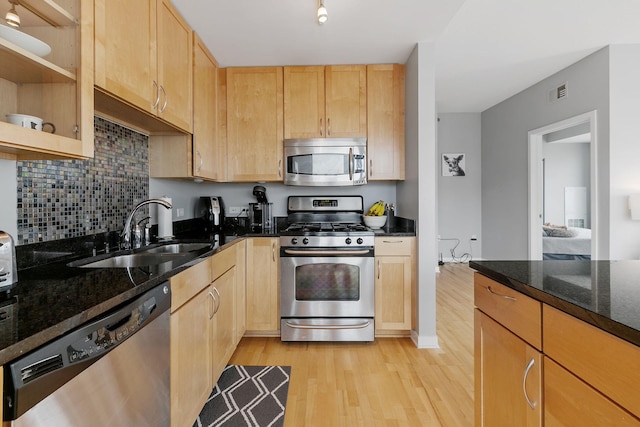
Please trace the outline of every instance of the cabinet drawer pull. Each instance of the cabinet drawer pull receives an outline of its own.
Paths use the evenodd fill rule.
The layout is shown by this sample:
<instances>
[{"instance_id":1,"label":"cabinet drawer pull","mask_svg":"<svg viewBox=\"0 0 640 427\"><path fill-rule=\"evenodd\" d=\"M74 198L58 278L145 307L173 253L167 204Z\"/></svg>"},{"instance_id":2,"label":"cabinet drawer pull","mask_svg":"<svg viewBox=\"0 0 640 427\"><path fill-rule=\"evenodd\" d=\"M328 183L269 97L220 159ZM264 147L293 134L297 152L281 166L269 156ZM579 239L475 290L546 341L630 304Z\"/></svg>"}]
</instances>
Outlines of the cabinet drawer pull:
<instances>
[{"instance_id":1,"label":"cabinet drawer pull","mask_svg":"<svg viewBox=\"0 0 640 427\"><path fill-rule=\"evenodd\" d=\"M378 260L378 267L377 269L378 271L377 274L379 280L381 276L381 262L382 261Z\"/></svg>"},{"instance_id":2,"label":"cabinet drawer pull","mask_svg":"<svg viewBox=\"0 0 640 427\"><path fill-rule=\"evenodd\" d=\"M526 401L530 408L534 410L537 405L537 402L532 402L529 397L527 393L526 386L526 381L529 373L536 361L532 358L529 362L524 372L522 384L523 392Z\"/></svg>"},{"instance_id":3,"label":"cabinet drawer pull","mask_svg":"<svg viewBox=\"0 0 640 427\"><path fill-rule=\"evenodd\" d=\"M506 295L501 294L494 291L493 290L490 285L489 287L488 285L487 290L488 292L492 294L507 300L516 301L516 298Z\"/></svg>"},{"instance_id":4,"label":"cabinet drawer pull","mask_svg":"<svg viewBox=\"0 0 640 427\"><path fill-rule=\"evenodd\" d=\"M383 243L404 243L404 241L402 240L393 241L389 240L383 240Z\"/></svg>"}]
</instances>

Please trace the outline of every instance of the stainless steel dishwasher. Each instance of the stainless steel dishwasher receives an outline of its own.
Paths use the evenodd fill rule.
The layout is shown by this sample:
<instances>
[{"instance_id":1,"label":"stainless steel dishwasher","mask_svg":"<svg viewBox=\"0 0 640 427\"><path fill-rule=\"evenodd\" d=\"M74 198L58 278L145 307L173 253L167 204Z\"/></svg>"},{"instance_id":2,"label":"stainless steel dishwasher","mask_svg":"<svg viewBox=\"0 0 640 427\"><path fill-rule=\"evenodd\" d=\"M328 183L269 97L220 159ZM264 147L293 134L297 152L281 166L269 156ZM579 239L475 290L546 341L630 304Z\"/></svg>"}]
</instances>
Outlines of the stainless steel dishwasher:
<instances>
[{"instance_id":1,"label":"stainless steel dishwasher","mask_svg":"<svg viewBox=\"0 0 640 427\"><path fill-rule=\"evenodd\" d=\"M169 311L171 298L169 284L165 282L133 300L51 342L29 354L5 366L4 399L4 420L12 420L12 426L20 427L123 426L169 426Z\"/></svg>"}]
</instances>

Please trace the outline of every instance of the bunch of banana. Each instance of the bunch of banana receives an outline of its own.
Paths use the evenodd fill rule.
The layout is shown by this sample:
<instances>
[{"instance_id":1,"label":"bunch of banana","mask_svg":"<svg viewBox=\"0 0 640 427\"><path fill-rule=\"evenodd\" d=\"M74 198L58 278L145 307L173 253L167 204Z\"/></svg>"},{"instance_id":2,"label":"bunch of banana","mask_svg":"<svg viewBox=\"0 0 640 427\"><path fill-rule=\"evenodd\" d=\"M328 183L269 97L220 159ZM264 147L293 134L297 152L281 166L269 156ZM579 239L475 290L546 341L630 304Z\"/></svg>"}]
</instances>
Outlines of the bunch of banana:
<instances>
[{"instance_id":1,"label":"bunch of banana","mask_svg":"<svg viewBox=\"0 0 640 427\"><path fill-rule=\"evenodd\" d=\"M380 216L384 215L385 209L385 204L383 200L378 201L372 205L366 214L368 216Z\"/></svg>"}]
</instances>

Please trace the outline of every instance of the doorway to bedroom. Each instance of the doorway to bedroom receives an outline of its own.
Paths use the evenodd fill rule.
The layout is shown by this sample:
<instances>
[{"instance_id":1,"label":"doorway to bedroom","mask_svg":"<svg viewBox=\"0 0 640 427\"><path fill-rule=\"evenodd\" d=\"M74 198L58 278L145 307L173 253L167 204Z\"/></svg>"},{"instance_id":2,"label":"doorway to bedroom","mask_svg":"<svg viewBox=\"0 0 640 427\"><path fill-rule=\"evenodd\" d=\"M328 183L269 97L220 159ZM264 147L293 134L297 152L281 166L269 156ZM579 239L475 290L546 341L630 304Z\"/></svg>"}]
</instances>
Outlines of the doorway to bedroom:
<instances>
[{"instance_id":1,"label":"doorway to bedroom","mask_svg":"<svg viewBox=\"0 0 640 427\"><path fill-rule=\"evenodd\" d=\"M592 111L530 131L529 138L529 260L549 259L597 259L597 159L596 111Z\"/></svg>"}]
</instances>

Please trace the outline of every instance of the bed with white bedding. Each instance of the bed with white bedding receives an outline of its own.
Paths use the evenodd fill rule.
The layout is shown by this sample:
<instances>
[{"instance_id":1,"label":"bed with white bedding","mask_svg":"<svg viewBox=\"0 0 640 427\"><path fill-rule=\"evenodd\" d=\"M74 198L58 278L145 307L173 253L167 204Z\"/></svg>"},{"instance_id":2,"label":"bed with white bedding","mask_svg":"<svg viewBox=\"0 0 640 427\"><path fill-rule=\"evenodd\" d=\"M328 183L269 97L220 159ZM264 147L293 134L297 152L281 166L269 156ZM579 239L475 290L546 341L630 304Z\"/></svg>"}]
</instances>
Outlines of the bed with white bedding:
<instances>
[{"instance_id":1,"label":"bed with white bedding","mask_svg":"<svg viewBox=\"0 0 640 427\"><path fill-rule=\"evenodd\" d=\"M543 259L548 260L573 260L580 259L587 260L591 259L591 229L575 228L564 229L568 232L549 232L548 227L543 227Z\"/></svg>"}]
</instances>

